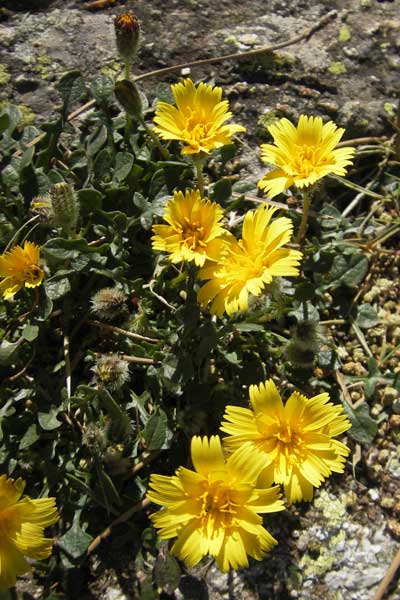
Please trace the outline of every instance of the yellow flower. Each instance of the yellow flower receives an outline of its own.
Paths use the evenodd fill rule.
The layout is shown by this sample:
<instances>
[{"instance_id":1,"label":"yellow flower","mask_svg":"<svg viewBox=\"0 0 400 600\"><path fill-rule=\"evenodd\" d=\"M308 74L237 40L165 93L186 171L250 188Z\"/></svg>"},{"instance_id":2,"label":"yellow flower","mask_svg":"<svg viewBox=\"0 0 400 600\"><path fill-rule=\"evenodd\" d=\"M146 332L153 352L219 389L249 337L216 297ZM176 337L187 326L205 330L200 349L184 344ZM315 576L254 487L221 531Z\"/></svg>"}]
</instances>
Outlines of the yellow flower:
<instances>
[{"instance_id":1,"label":"yellow flower","mask_svg":"<svg viewBox=\"0 0 400 600\"><path fill-rule=\"evenodd\" d=\"M194 436L191 442L191 455L195 471L180 466L174 476L152 475L150 479L150 490L147 495L150 500L165 507L150 517L162 540L178 536L170 552L185 561L189 567L195 566L206 554L214 557L220 570L226 572L231 568L248 567L248 554L258 560L278 542L262 527L262 519L258 513L275 512L284 509L277 486L267 489L255 489L257 473L252 460L246 463L237 455L233 454L225 461L219 437L212 435L210 439Z\"/></svg>"},{"instance_id":2,"label":"yellow flower","mask_svg":"<svg viewBox=\"0 0 400 600\"><path fill-rule=\"evenodd\" d=\"M219 205L207 199L202 199L198 190L186 190L185 195L180 191L175 192L173 197L166 203L164 219L169 225L153 225L152 246L154 250L171 253L170 260L175 263L182 261L194 261L197 266L202 266L215 243L217 237L222 235L225 231L222 226L223 210Z\"/></svg>"},{"instance_id":3,"label":"yellow flower","mask_svg":"<svg viewBox=\"0 0 400 600\"><path fill-rule=\"evenodd\" d=\"M221 316L225 311L230 315L240 310L244 311L248 309L248 295L260 296L266 284L270 283L275 276L297 276L299 272L298 266L302 256L300 251L281 248L291 240L293 226L291 220L285 217L281 217L270 223L271 218L276 209L263 202L256 211L250 211L245 215L241 240L237 241L233 235L227 233L222 239L218 240L209 253L210 258L216 262L206 263L199 273L200 278L209 280L200 290L198 294L198 300L204 306L211 302L211 312Z\"/></svg>"},{"instance_id":4,"label":"yellow flower","mask_svg":"<svg viewBox=\"0 0 400 600\"><path fill-rule=\"evenodd\" d=\"M352 158L355 152L355 148L349 147L334 149L340 140L345 130L337 127L331 120L324 125L320 117L309 117L301 114L296 128L286 117L267 127L274 140L274 145L268 144L261 145L262 155L262 160L277 166L278 168L264 175L258 184L271 198L281 193L292 185L302 188L313 184L321 178L331 173L342 176L346 174L346 167L352 164Z\"/></svg>"},{"instance_id":5,"label":"yellow flower","mask_svg":"<svg viewBox=\"0 0 400 600\"><path fill-rule=\"evenodd\" d=\"M201 82L196 88L192 80L188 78L181 82L171 86L176 105L175 107L165 102L158 102L156 114L154 120L156 124L154 131L164 140L179 140L185 143L181 154L196 154L202 152L208 153L231 142L231 137L236 133L245 131L244 126L223 124L233 115L228 110L228 101L222 101L222 89Z\"/></svg>"},{"instance_id":6,"label":"yellow flower","mask_svg":"<svg viewBox=\"0 0 400 600\"><path fill-rule=\"evenodd\" d=\"M46 558L51 554L52 546L52 540L43 536L44 528L56 523L59 519L54 498L32 499L28 497L21 498L26 483L20 478L15 481L1 474L0 479L0 589L14 586L16 582L16 577L22 575L31 568L24 556L34 559L41 559Z\"/></svg>"},{"instance_id":7,"label":"yellow flower","mask_svg":"<svg viewBox=\"0 0 400 600\"><path fill-rule=\"evenodd\" d=\"M349 453L349 448L333 438L349 429L351 425L343 413L342 407L329 402L329 393L322 393L309 399L297 392L292 393L285 406L275 385L271 379L257 385L252 385L249 390L251 409L227 405L221 430L230 435L224 439L224 444L229 450L239 454L244 463L249 462L259 465L260 473L258 484L269 485L273 482L283 484L286 496L290 503L302 500L310 501L313 496L313 487L319 487L323 480L333 472L341 473L344 469L345 458Z\"/></svg>"},{"instance_id":8,"label":"yellow flower","mask_svg":"<svg viewBox=\"0 0 400 600\"><path fill-rule=\"evenodd\" d=\"M9 251L0 256L0 277L4 279L0 283L0 293L6 300L11 298L24 286L32 288L41 284L44 274L39 265L40 249L38 245L25 240L23 249L19 244Z\"/></svg>"}]
</instances>

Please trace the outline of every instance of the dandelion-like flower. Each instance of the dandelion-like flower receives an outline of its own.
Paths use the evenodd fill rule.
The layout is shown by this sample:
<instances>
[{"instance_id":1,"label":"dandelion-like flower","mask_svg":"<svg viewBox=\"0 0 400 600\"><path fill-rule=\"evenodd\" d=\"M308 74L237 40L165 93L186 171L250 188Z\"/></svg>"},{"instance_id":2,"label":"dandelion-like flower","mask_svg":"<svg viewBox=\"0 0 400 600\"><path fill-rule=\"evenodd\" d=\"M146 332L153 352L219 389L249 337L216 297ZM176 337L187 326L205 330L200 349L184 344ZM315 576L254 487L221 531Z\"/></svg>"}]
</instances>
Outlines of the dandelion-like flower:
<instances>
[{"instance_id":1,"label":"dandelion-like flower","mask_svg":"<svg viewBox=\"0 0 400 600\"><path fill-rule=\"evenodd\" d=\"M323 124L321 117L309 117L301 114L296 128L288 119L283 118L267 128L274 139L274 144L261 144L262 153L261 157L264 162L274 164L277 168L263 176L257 185L272 198L293 185L301 188L310 186L323 177L331 173L342 176L346 174L346 167L352 164L355 148L351 147L346 147L335 149L345 130L336 126L332 121Z\"/></svg>"},{"instance_id":2,"label":"dandelion-like flower","mask_svg":"<svg viewBox=\"0 0 400 600\"><path fill-rule=\"evenodd\" d=\"M202 199L198 190L186 190L185 194L180 191L175 192L173 198L169 199L165 207L164 220L169 224L153 225L152 247L156 250L169 253L171 262L194 261L197 266L202 266L212 250L217 238L222 235L225 231L221 223L223 216L223 210L218 204L207 199Z\"/></svg>"},{"instance_id":3,"label":"dandelion-like flower","mask_svg":"<svg viewBox=\"0 0 400 600\"><path fill-rule=\"evenodd\" d=\"M14 586L16 582L16 577L21 575L30 570L30 566L24 557L35 559L45 559L51 554L53 540L43 536L44 528L56 523L59 519L54 498L32 499L26 496L21 499L25 485L22 479L13 480L5 475L0 475L0 589Z\"/></svg>"},{"instance_id":4,"label":"dandelion-like flower","mask_svg":"<svg viewBox=\"0 0 400 600\"><path fill-rule=\"evenodd\" d=\"M40 253L40 248L34 243L25 240L23 248L18 245L0 256L0 277L3 279L0 282L0 295L7 300L13 297L18 291L24 287L32 288L41 284L43 279L44 273L39 265Z\"/></svg>"},{"instance_id":5,"label":"dandelion-like flower","mask_svg":"<svg viewBox=\"0 0 400 600\"><path fill-rule=\"evenodd\" d=\"M287 499L291 503L303 500L310 501L313 496L313 488L319 486L332 472L343 473L345 458L349 453L349 448L334 438L350 428L350 423L343 413L342 407L329 402L329 393L322 393L309 399L297 392L292 393L285 406L272 379L258 385L252 385L249 390L251 409L227 405L221 430L229 435L224 440L224 446L238 454L244 463L259 464L260 476L258 484L269 485L273 482L283 484Z\"/></svg>"},{"instance_id":6,"label":"dandelion-like flower","mask_svg":"<svg viewBox=\"0 0 400 600\"><path fill-rule=\"evenodd\" d=\"M237 125L224 123L233 115L228 110L229 105L227 100L222 101L222 88L212 86L202 82L196 87L189 77L182 82L171 86L176 105L176 107L166 102L158 102L156 114L154 120L156 124L154 131L164 140L178 140L184 143L181 154L196 154L201 152L208 153L231 142L231 138L234 134L245 131L244 127Z\"/></svg>"},{"instance_id":7,"label":"dandelion-like flower","mask_svg":"<svg viewBox=\"0 0 400 600\"><path fill-rule=\"evenodd\" d=\"M248 309L248 303L249 295L260 296L266 284L270 283L275 276L297 276L299 272L299 263L302 257L301 252L281 247L291 240L293 226L291 220L285 217L281 217L271 222L271 218L276 209L263 202L256 211L247 211L243 222L242 239L238 241L233 235L227 234L215 243L208 256L215 262L207 262L199 273L199 278L210 280L203 285L198 294L198 300L204 307L211 302L211 312L221 316L225 311L230 315L240 310L244 311Z\"/></svg>"},{"instance_id":8,"label":"dandelion-like flower","mask_svg":"<svg viewBox=\"0 0 400 600\"><path fill-rule=\"evenodd\" d=\"M284 509L277 486L267 489L257 489L255 485L257 476L257 470L252 460L244 462L238 454L233 454L225 461L219 437L212 435L210 439L194 436L191 442L191 451L192 461L195 471L180 466L174 476L150 475L150 490L147 495L150 500L164 507L150 517L162 540L177 537L170 552L185 561L188 566L195 566L206 554L214 557L220 570L226 572L231 568L248 567L248 554L259 561L277 542L262 525L262 519L259 513L276 512Z\"/></svg>"}]
</instances>

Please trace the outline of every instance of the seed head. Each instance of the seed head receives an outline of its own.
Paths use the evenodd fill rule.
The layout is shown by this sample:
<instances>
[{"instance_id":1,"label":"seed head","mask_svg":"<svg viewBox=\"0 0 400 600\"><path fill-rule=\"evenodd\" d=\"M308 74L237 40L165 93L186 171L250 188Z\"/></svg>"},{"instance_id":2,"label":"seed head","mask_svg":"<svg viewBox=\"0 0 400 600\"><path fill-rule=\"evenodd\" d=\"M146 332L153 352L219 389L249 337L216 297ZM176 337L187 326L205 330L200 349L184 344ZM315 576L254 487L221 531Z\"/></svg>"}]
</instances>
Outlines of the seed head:
<instances>
[{"instance_id":1,"label":"seed head","mask_svg":"<svg viewBox=\"0 0 400 600\"><path fill-rule=\"evenodd\" d=\"M129 371L129 366L128 362L122 359L116 354L111 354L107 355L103 355L99 357L93 369L97 380L103 384L106 387L112 390L118 390L128 381L130 376Z\"/></svg>"},{"instance_id":2,"label":"seed head","mask_svg":"<svg viewBox=\"0 0 400 600\"><path fill-rule=\"evenodd\" d=\"M112 320L119 316L120 316L127 312L127 308L125 303L126 297L123 291L115 287L107 287L101 289L91 297L92 310L97 316L106 320Z\"/></svg>"}]
</instances>

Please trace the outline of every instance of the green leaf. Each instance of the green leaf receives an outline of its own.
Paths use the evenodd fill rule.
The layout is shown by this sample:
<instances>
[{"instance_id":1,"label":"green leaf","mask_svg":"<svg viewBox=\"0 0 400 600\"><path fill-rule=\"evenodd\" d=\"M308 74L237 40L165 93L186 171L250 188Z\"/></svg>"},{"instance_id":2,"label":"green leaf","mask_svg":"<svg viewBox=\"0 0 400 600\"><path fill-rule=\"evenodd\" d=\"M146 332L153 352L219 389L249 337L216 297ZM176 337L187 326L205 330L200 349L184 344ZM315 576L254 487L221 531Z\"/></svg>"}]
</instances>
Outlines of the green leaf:
<instances>
[{"instance_id":1,"label":"green leaf","mask_svg":"<svg viewBox=\"0 0 400 600\"><path fill-rule=\"evenodd\" d=\"M109 248L109 244L103 244L97 247L89 246L87 240L83 238L77 239L67 239L59 237L48 240L41 248L43 254L48 257L60 260L75 259L79 257L83 253L91 254L96 253L100 253Z\"/></svg>"},{"instance_id":2,"label":"green leaf","mask_svg":"<svg viewBox=\"0 0 400 600\"><path fill-rule=\"evenodd\" d=\"M38 430L37 424L30 425L21 439L18 446L19 450L23 450L33 445L40 437Z\"/></svg>"},{"instance_id":3,"label":"green leaf","mask_svg":"<svg viewBox=\"0 0 400 600\"><path fill-rule=\"evenodd\" d=\"M78 521L75 521L71 527L58 541L58 546L72 558L77 559L83 555L86 552L89 545L93 538L82 529Z\"/></svg>"},{"instance_id":4,"label":"green leaf","mask_svg":"<svg viewBox=\"0 0 400 600\"><path fill-rule=\"evenodd\" d=\"M3 125L4 126L6 122L6 118L8 120L8 124L5 130L7 134L11 136L15 129L22 119L22 115L19 109L14 105L10 104L5 106L1 112L1 116Z\"/></svg>"},{"instance_id":5,"label":"green leaf","mask_svg":"<svg viewBox=\"0 0 400 600\"><path fill-rule=\"evenodd\" d=\"M213 189L212 199L217 202L221 204L225 202L230 199L232 192L232 186L231 181L227 178L223 178L216 182Z\"/></svg>"},{"instance_id":6,"label":"green leaf","mask_svg":"<svg viewBox=\"0 0 400 600\"><path fill-rule=\"evenodd\" d=\"M104 124L100 124L96 130L88 137L87 142L86 151L89 156L93 156L98 153L101 148L103 147L107 140L108 134L107 128Z\"/></svg>"},{"instance_id":7,"label":"green leaf","mask_svg":"<svg viewBox=\"0 0 400 600\"><path fill-rule=\"evenodd\" d=\"M60 427L62 423L57 419L57 415L61 410L57 407L53 406L48 413L42 412L38 412L38 420L40 427L46 431L51 431Z\"/></svg>"},{"instance_id":8,"label":"green leaf","mask_svg":"<svg viewBox=\"0 0 400 600\"><path fill-rule=\"evenodd\" d=\"M10 118L7 114L3 113L1 113L0 116L0 134L7 130L10 124Z\"/></svg>"},{"instance_id":9,"label":"green leaf","mask_svg":"<svg viewBox=\"0 0 400 600\"><path fill-rule=\"evenodd\" d=\"M77 195L81 209L83 210L89 210L100 209L102 206L102 201L103 195L99 191L92 188L85 188L78 191Z\"/></svg>"},{"instance_id":10,"label":"green leaf","mask_svg":"<svg viewBox=\"0 0 400 600\"><path fill-rule=\"evenodd\" d=\"M99 75L95 76L91 83L90 88L93 96L99 105L103 105L108 106L113 100L114 81L108 76L103 74Z\"/></svg>"},{"instance_id":11,"label":"green leaf","mask_svg":"<svg viewBox=\"0 0 400 600\"><path fill-rule=\"evenodd\" d=\"M345 256L341 255L335 258L332 270L332 275L333 279L337 279L340 283L348 286L354 288L363 280L368 270L369 263L367 258L363 255L359 253L353 253L349 256Z\"/></svg>"},{"instance_id":12,"label":"green leaf","mask_svg":"<svg viewBox=\"0 0 400 600\"><path fill-rule=\"evenodd\" d=\"M37 337L39 333L39 327L36 325L27 324L22 331L22 334L21 334L23 338L30 342L34 341Z\"/></svg>"},{"instance_id":13,"label":"green leaf","mask_svg":"<svg viewBox=\"0 0 400 600\"><path fill-rule=\"evenodd\" d=\"M63 101L63 111L67 112L72 108L73 104L82 99L87 93L87 91L80 71L76 70L73 70L64 74L56 85L56 87L60 93Z\"/></svg>"},{"instance_id":14,"label":"green leaf","mask_svg":"<svg viewBox=\"0 0 400 600\"><path fill-rule=\"evenodd\" d=\"M134 163L134 159L133 155L127 152L118 152L116 155L115 162L114 179L119 182L123 181L127 178L131 171Z\"/></svg>"},{"instance_id":15,"label":"green leaf","mask_svg":"<svg viewBox=\"0 0 400 600\"><path fill-rule=\"evenodd\" d=\"M71 288L70 284L69 279L64 277L60 279L51 279L46 281L46 291L49 298L53 301L58 299L70 292Z\"/></svg>"},{"instance_id":16,"label":"green leaf","mask_svg":"<svg viewBox=\"0 0 400 600\"><path fill-rule=\"evenodd\" d=\"M369 303L365 303L358 308L356 320L356 324L360 327L364 329L369 329L367 328L373 327L378 324L381 320L376 311Z\"/></svg>"},{"instance_id":17,"label":"green leaf","mask_svg":"<svg viewBox=\"0 0 400 600\"><path fill-rule=\"evenodd\" d=\"M110 149L107 147L101 150L96 157L94 161L94 175L101 180L103 180L105 176L109 176L114 163L113 155Z\"/></svg>"},{"instance_id":18,"label":"green leaf","mask_svg":"<svg viewBox=\"0 0 400 600\"><path fill-rule=\"evenodd\" d=\"M110 513L110 506L114 505L121 506L122 502L121 498L117 491L113 482L109 476L104 470L101 464L96 464L96 472L98 480L99 486L101 490L104 502L107 508Z\"/></svg>"},{"instance_id":19,"label":"green leaf","mask_svg":"<svg viewBox=\"0 0 400 600\"><path fill-rule=\"evenodd\" d=\"M7 365L13 362L16 357L16 352L19 346L20 346L20 342L8 342L7 340L3 340L0 345L0 365Z\"/></svg>"},{"instance_id":20,"label":"green leaf","mask_svg":"<svg viewBox=\"0 0 400 600\"><path fill-rule=\"evenodd\" d=\"M369 407L367 403L363 403L354 409L344 400L344 408L351 423L352 427L348 433L358 442L366 444L370 444L377 433L378 425L376 421L372 419L369 413Z\"/></svg>"},{"instance_id":21,"label":"green leaf","mask_svg":"<svg viewBox=\"0 0 400 600\"><path fill-rule=\"evenodd\" d=\"M161 409L160 409L150 416L142 433L146 443L147 450L151 451L156 450L168 448L167 443L170 437L170 433L168 429L168 423L166 413Z\"/></svg>"}]
</instances>

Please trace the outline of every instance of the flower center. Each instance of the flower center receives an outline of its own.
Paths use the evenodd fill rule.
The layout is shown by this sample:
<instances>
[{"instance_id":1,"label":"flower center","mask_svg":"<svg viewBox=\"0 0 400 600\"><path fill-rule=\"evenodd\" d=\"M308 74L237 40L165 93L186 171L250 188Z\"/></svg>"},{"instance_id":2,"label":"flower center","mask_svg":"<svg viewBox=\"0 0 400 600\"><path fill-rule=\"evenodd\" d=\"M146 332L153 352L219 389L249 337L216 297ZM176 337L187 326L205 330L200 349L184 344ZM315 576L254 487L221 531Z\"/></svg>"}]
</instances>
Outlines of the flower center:
<instances>
[{"instance_id":1,"label":"flower center","mask_svg":"<svg viewBox=\"0 0 400 600\"><path fill-rule=\"evenodd\" d=\"M304 144L302 145L297 145L293 154L292 161L293 174L299 175L305 178L309 176L315 169L324 165L332 162L330 155L321 159L320 153L321 155L320 148L317 146Z\"/></svg>"},{"instance_id":2,"label":"flower center","mask_svg":"<svg viewBox=\"0 0 400 600\"><path fill-rule=\"evenodd\" d=\"M201 506L200 516L203 520L204 523L209 523L210 519L218 526L223 526L227 527L231 524L235 511L232 505L229 495L229 490L219 482L215 482L200 496Z\"/></svg>"},{"instance_id":3,"label":"flower center","mask_svg":"<svg viewBox=\"0 0 400 600\"><path fill-rule=\"evenodd\" d=\"M206 245L203 239L205 235L205 231L203 225L198 221L190 221L186 216L184 219L184 223L182 227L182 235L185 244L189 249L194 250L200 246L205 247Z\"/></svg>"},{"instance_id":4,"label":"flower center","mask_svg":"<svg viewBox=\"0 0 400 600\"><path fill-rule=\"evenodd\" d=\"M303 451L304 442L300 434L292 429L289 423L281 423L279 429L275 432L274 436L279 446L279 451L286 456L286 458L290 464L296 463L302 458L304 450Z\"/></svg>"},{"instance_id":5,"label":"flower center","mask_svg":"<svg viewBox=\"0 0 400 600\"><path fill-rule=\"evenodd\" d=\"M23 276L24 281L29 282L27 283L35 284L40 283L43 273L42 269L39 266L35 265L30 265L24 269Z\"/></svg>"}]
</instances>

